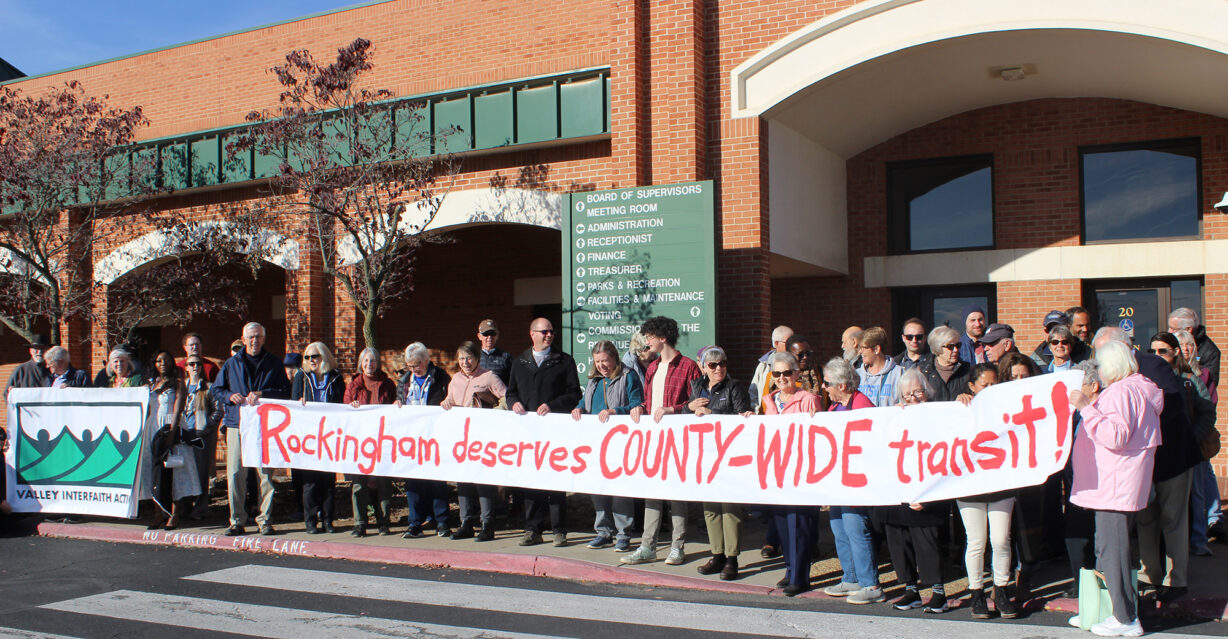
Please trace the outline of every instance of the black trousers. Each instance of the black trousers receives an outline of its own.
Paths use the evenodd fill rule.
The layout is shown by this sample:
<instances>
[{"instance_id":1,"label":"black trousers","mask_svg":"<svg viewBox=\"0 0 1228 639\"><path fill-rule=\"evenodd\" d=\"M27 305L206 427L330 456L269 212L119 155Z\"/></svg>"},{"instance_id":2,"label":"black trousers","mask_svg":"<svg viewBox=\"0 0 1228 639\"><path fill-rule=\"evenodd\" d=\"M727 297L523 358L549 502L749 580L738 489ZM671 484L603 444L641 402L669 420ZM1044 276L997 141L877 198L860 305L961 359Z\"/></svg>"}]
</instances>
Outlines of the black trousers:
<instances>
[{"instance_id":1,"label":"black trousers","mask_svg":"<svg viewBox=\"0 0 1228 639\"><path fill-rule=\"evenodd\" d=\"M320 523L331 523L335 518L334 498L336 481L336 473L330 472L299 470L302 481L302 503L305 522L310 526Z\"/></svg>"},{"instance_id":2,"label":"black trousers","mask_svg":"<svg viewBox=\"0 0 1228 639\"><path fill-rule=\"evenodd\" d=\"M552 531L556 533L566 533L566 492L531 490L526 489L523 494L524 500L525 522L525 530L530 532L541 533L547 512L548 511Z\"/></svg>"},{"instance_id":3,"label":"black trousers","mask_svg":"<svg viewBox=\"0 0 1228 639\"><path fill-rule=\"evenodd\" d=\"M918 583L918 572L920 581L930 585L943 583L938 543L939 526L901 526L887 523L885 527L886 539L893 567L897 575L897 580L904 585Z\"/></svg>"},{"instance_id":4,"label":"black trousers","mask_svg":"<svg viewBox=\"0 0 1228 639\"><path fill-rule=\"evenodd\" d=\"M790 506L773 506L775 528L779 535L780 549L786 565L785 577L791 585L808 586L810 582L810 572L813 559L813 552L818 536L819 508L811 506Z\"/></svg>"}]
</instances>

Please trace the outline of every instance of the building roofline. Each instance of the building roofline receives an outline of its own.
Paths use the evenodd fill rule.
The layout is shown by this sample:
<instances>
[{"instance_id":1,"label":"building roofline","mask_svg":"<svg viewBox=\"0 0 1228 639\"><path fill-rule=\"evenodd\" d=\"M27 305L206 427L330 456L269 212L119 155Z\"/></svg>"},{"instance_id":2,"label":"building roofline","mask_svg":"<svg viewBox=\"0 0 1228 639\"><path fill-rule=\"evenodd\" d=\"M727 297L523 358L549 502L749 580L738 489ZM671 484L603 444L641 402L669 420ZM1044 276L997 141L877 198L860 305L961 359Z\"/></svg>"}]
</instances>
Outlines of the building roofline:
<instances>
[{"instance_id":1,"label":"building roofline","mask_svg":"<svg viewBox=\"0 0 1228 639\"><path fill-rule=\"evenodd\" d=\"M367 0L338 8L286 19L265 24L163 46L65 68L28 76L21 77L1 82L0 86L10 83L46 77L78 70L94 66L141 56L227 37L291 23L380 4L395 1L393 0Z\"/></svg>"}]
</instances>

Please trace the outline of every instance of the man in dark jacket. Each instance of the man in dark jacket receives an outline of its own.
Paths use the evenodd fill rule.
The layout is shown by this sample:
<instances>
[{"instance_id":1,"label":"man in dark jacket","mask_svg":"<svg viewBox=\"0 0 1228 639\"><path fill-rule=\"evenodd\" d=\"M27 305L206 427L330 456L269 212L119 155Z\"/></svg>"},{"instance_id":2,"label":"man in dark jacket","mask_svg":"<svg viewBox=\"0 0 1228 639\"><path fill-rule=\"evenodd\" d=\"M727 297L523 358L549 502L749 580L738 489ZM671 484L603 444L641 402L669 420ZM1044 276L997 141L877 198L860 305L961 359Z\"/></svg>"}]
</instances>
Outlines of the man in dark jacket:
<instances>
[{"instance_id":1,"label":"man in dark jacket","mask_svg":"<svg viewBox=\"0 0 1228 639\"><path fill-rule=\"evenodd\" d=\"M6 390L6 396L9 389L16 388L36 388L49 386L50 379L48 370L44 360L44 356L49 347L47 338L41 334L34 334L28 346L29 355L31 359L17 366L9 378Z\"/></svg>"},{"instance_id":2,"label":"man in dark jacket","mask_svg":"<svg viewBox=\"0 0 1228 639\"><path fill-rule=\"evenodd\" d=\"M903 351L893 357L894 362L905 371L913 368L924 367L932 357L927 344L927 335L925 325L921 319L914 317L905 321L902 328L901 339L904 346Z\"/></svg>"},{"instance_id":3,"label":"man in dark jacket","mask_svg":"<svg viewBox=\"0 0 1228 639\"><path fill-rule=\"evenodd\" d=\"M260 323L250 322L244 328L242 334L243 349L224 363L210 391L217 402L226 406L221 428L227 437L227 472L230 513L230 525L225 534L229 536L244 535L248 516L245 506L247 489L246 471L241 462L240 423L240 409L244 404L255 405L261 398L276 399L289 399L290 385L283 368L281 358L265 351L266 330ZM259 468L257 472L260 478L260 514L255 518L262 535L275 534L270 519L273 504L274 488L271 469Z\"/></svg>"},{"instance_id":4,"label":"man in dark jacket","mask_svg":"<svg viewBox=\"0 0 1228 639\"><path fill-rule=\"evenodd\" d=\"M963 318L965 331L961 338L961 346L959 357L971 366L988 361L985 351L986 345L983 339L987 332L988 319L984 309L976 304L969 304L963 309L961 314Z\"/></svg>"},{"instance_id":5,"label":"man in dark jacket","mask_svg":"<svg viewBox=\"0 0 1228 639\"><path fill-rule=\"evenodd\" d=\"M555 334L551 322L544 318L537 318L531 323L530 332L532 347L524 352L512 363L505 400L516 414L523 415L531 410L542 416L552 413L569 413L579 402L582 392L579 384L576 364L572 357L552 347ZM541 529L548 506L553 533L553 545L560 546L566 545L565 511L566 493L525 489L524 494L525 532L520 545L527 546L542 543Z\"/></svg>"},{"instance_id":6,"label":"man in dark jacket","mask_svg":"<svg viewBox=\"0 0 1228 639\"><path fill-rule=\"evenodd\" d=\"M85 371L71 366L69 352L63 346L55 346L48 350L44 357L49 373L47 386L58 388L82 388L91 386L89 376Z\"/></svg>"},{"instance_id":7,"label":"man in dark jacket","mask_svg":"<svg viewBox=\"0 0 1228 639\"><path fill-rule=\"evenodd\" d=\"M1155 452L1153 478L1154 496L1146 509L1138 513L1136 520L1143 570L1149 582L1158 589L1159 598L1166 601L1186 594L1189 551L1189 497L1193 467L1202 460L1187 413L1183 383L1166 361L1156 355L1135 351L1140 374L1155 383L1164 394L1164 407L1160 415L1162 443ZM1093 344L1098 346L1112 339L1131 346L1131 340L1121 328L1105 327L1097 331Z\"/></svg>"},{"instance_id":8,"label":"man in dark jacket","mask_svg":"<svg viewBox=\"0 0 1228 639\"><path fill-rule=\"evenodd\" d=\"M1220 349L1206 334L1205 327L1201 325L1198 313L1192 309L1183 306L1171 312L1168 318L1168 327L1170 332L1175 333L1181 330L1189 331L1194 338L1197 345L1197 356L1199 367L1210 370L1210 379L1207 389L1213 393L1218 384L1220 370Z\"/></svg>"},{"instance_id":9,"label":"man in dark jacket","mask_svg":"<svg viewBox=\"0 0 1228 639\"><path fill-rule=\"evenodd\" d=\"M493 372L506 385L509 380L512 358L510 354L496 346L499 336L497 324L491 319L485 319L479 324L477 335L481 349L480 366Z\"/></svg>"}]
</instances>

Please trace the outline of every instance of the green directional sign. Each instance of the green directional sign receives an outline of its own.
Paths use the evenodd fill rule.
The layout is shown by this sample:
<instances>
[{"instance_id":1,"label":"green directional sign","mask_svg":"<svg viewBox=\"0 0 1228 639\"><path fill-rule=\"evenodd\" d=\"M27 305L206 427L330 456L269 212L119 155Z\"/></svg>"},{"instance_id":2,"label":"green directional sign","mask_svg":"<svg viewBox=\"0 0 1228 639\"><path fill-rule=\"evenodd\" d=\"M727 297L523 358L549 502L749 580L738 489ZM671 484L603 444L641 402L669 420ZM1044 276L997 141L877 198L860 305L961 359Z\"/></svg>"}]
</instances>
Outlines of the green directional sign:
<instances>
[{"instance_id":1,"label":"green directional sign","mask_svg":"<svg viewBox=\"0 0 1228 639\"><path fill-rule=\"evenodd\" d=\"M680 323L679 351L694 359L699 348L715 343L715 260L714 201L712 181L570 193L564 218L562 262L563 304L562 348L573 355L583 376L590 368L592 343L607 338L625 355L631 336L647 318L663 314Z\"/></svg>"}]
</instances>

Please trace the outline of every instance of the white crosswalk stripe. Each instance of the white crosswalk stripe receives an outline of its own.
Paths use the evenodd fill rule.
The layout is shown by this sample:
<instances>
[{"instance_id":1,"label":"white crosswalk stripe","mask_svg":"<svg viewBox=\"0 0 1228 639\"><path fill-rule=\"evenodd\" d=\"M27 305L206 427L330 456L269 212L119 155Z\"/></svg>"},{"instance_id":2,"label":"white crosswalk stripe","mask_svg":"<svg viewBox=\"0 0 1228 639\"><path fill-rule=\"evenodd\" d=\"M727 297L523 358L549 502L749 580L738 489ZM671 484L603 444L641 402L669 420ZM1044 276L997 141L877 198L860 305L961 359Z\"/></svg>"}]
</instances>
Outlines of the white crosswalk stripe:
<instances>
[{"instance_id":1,"label":"white crosswalk stripe","mask_svg":"<svg viewBox=\"0 0 1228 639\"><path fill-rule=\"evenodd\" d=\"M41 607L53 610L148 622L188 628L199 628L250 636L283 639L300 639L304 637L322 637L356 639L402 637L454 639L562 639L545 635L504 632L401 620L341 614L226 601L204 600L198 598L122 590L45 605Z\"/></svg>"},{"instance_id":2,"label":"white crosswalk stripe","mask_svg":"<svg viewBox=\"0 0 1228 639\"><path fill-rule=\"evenodd\" d=\"M63 635L32 631L14 628L4 627L0 627L0 639L79 639L79 638Z\"/></svg>"},{"instance_id":3,"label":"white crosswalk stripe","mask_svg":"<svg viewBox=\"0 0 1228 639\"><path fill-rule=\"evenodd\" d=\"M247 565L188 576L184 580L229 586L239 585L284 593L319 595L470 611L588 621L620 625L642 625L696 632L715 632L746 636L833 637L856 639L916 638L923 622L925 635L982 639L1049 638L1082 638L1089 634L1072 628L1035 625L1018 622L980 622L916 616L881 616L552 592L518 588L254 565ZM530 634L229 601L122 590L44 605L51 610L262 637L417 637L547 639L548 635ZM1193 635L1164 634L1159 636L1175 639L1193 639ZM457 618L476 619L481 615L465 613Z\"/></svg>"}]
</instances>

